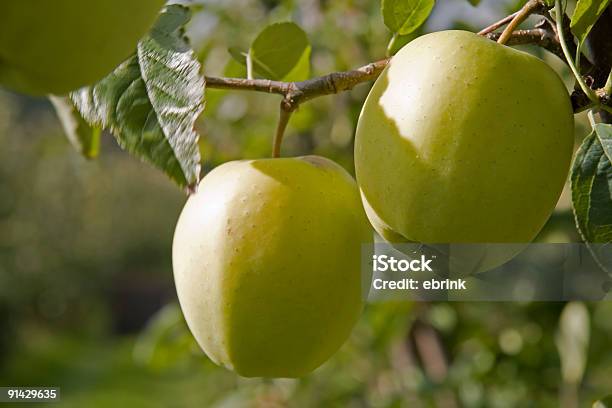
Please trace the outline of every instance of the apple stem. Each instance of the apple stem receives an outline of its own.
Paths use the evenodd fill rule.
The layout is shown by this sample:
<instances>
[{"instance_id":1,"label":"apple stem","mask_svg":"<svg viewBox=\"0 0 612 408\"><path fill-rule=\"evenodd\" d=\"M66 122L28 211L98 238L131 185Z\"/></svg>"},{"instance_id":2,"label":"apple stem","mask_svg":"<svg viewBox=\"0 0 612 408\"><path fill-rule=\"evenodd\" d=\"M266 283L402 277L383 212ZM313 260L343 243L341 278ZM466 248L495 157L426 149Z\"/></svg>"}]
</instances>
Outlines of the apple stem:
<instances>
[{"instance_id":1,"label":"apple stem","mask_svg":"<svg viewBox=\"0 0 612 408\"><path fill-rule=\"evenodd\" d=\"M273 158L277 158L281 156L280 155L281 147L285 131L291 116L293 112L293 110L287 107L284 99L281 103L279 119L275 135L273 142L272 155Z\"/></svg>"},{"instance_id":2,"label":"apple stem","mask_svg":"<svg viewBox=\"0 0 612 408\"><path fill-rule=\"evenodd\" d=\"M542 3L538 0L529 0L518 12L513 15L513 17L502 33L497 42L500 44L506 44L511 37L515 29L532 14L536 12L541 9Z\"/></svg>"}]
</instances>

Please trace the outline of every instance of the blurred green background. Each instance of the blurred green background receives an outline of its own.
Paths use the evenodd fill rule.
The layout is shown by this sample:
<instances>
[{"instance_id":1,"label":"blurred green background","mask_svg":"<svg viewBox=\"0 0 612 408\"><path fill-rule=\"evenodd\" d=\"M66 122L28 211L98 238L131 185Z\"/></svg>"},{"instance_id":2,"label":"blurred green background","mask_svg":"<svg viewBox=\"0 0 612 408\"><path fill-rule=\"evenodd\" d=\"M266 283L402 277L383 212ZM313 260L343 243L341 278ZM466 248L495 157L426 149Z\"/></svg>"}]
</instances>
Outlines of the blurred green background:
<instances>
[{"instance_id":1,"label":"blurred green background","mask_svg":"<svg viewBox=\"0 0 612 408\"><path fill-rule=\"evenodd\" d=\"M49 102L0 91L0 386L61 386L62 402L53 406L78 407L130 406L135 407L282 407L286 406L391 407L529 407L590 406L591 401L612 392L612 302L586 304L586 316L579 305L556 303L486 303L384 304L370 305L347 343L327 364L302 380L243 379L211 363L196 346L182 319L173 285L170 250L174 225L186 197L163 174L133 159L118 148L109 134L104 137L100 159L88 162L70 147ZM232 46L246 47L267 23L294 20L310 35L313 75L352 68L383 57L390 36L382 22L378 0L332 1L204 0L188 31L209 75L244 76L244 68L232 61L227 49ZM268 156L278 112L278 96L209 90L206 110L198 124L206 171L227 160ZM284 146L284 155L315 153L333 158L352 172L352 137L358 113L370 86L363 84L351 92L317 99L302 106L290 123ZM517 8L516 1L484 1L475 9L464 0L439 1L421 32L452 28L480 29ZM577 241L566 191L539 240L556 242ZM570 78L557 58L532 48L566 78ZM565 308L565 320L578 323L579 330L560 330L560 315ZM587 120L580 114L576 127L577 141L587 133Z\"/></svg>"}]
</instances>

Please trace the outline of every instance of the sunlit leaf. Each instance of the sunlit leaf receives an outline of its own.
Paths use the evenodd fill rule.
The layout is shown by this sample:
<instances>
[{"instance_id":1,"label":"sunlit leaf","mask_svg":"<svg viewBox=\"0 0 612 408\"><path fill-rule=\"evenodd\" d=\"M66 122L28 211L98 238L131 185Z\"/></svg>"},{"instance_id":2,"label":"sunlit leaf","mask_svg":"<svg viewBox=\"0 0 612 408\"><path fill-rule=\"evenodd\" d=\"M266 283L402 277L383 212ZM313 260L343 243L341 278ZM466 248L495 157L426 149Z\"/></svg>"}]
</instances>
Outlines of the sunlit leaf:
<instances>
[{"instance_id":1,"label":"sunlit leaf","mask_svg":"<svg viewBox=\"0 0 612 408\"><path fill-rule=\"evenodd\" d=\"M97 157L99 150L101 128L91 125L87 122L76 108L73 102L68 97L50 96L49 98L53 105L64 130L66 136L75 149L86 158L91 159Z\"/></svg>"},{"instance_id":2,"label":"sunlit leaf","mask_svg":"<svg viewBox=\"0 0 612 408\"><path fill-rule=\"evenodd\" d=\"M612 125L602 124L596 124L592 133L586 137L577 153L572 170L572 195L577 224L585 241L603 243L612 241L612 146Z\"/></svg>"},{"instance_id":3,"label":"sunlit leaf","mask_svg":"<svg viewBox=\"0 0 612 408\"><path fill-rule=\"evenodd\" d=\"M194 124L204 107L204 82L200 64L183 35L182 28L190 20L190 11L184 7L176 5L166 7L149 35L138 44L137 53L97 84L82 89L71 94L72 99L85 119L104 128L109 128L121 146L131 153L151 163L166 173L181 186L194 186L199 179L200 167L200 155L198 145L198 135L194 129Z\"/></svg>"},{"instance_id":4,"label":"sunlit leaf","mask_svg":"<svg viewBox=\"0 0 612 408\"><path fill-rule=\"evenodd\" d=\"M608 244L612 243L612 125L599 123L595 125L592 133L586 137L579 149L574 160L571 177L572 197L575 220L579 231L586 243ZM610 251L605 251L606 245L592 245L591 249L595 257L604 268L612 260L602 258Z\"/></svg>"},{"instance_id":5,"label":"sunlit leaf","mask_svg":"<svg viewBox=\"0 0 612 408\"><path fill-rule=\"evenodd\" d=\"M583 44L592 28L606 8L610 4L610 0L578 0L577 4L571 19L570 27L573 33L577 38L580 44Z\"/></svg>"},{"instance_id":6,"label":"sunlit leaf","mask_svg":"<svg viewBox=\"0 0 612 408\"><path fill-rule=\"evenodd\" d=\"M251 46L249 52L237 47L230 47L228 50L233 59L242 65L247 67L247 58L251 58L253 69L255 76L268 79L288 81L301 81L307 79L310 74L310 61L311 47L304 31L294 23L276 23L267 27L258 35Z\"/></svg>"},{"instance_id":7,"label":"sunlit leaf","mask_svg":"<svg viewBox=\"0 0 612 408\"><path fill-rule=\"evenodd\" d=\"M436 0L383 0L381 5L382 9L382 13L385 25L394 33L402 35L409 34L418 28L427 19L433 8Z\"/></svg>"},{"instance_id":8,"label":"sunlit leaf","mask_svg":"<svg viewBox=\"0 0 612 408\"><path fill-rule=\"evenodd\" d=\"M296 24L288 22L269 25L263 29L253 42L249 50L249 55L253 63L253 69L257 75L268 79L290 81L300 81L308 78L310 70L310 57L311 47L305 32Z\"/></svg>"},{"instance_id":9,"label":"sunlit leaf","mask_svg":"<svg viewBox=\"0 0 612 408\"><path fill-rule=\"evenodd\" d=\"M246 66L246 59L248 55L248 51L243 50L238 47L230 47L229 46L228 51L234 60L240 63L245 66Z\"/></svg>"}]
</instances>

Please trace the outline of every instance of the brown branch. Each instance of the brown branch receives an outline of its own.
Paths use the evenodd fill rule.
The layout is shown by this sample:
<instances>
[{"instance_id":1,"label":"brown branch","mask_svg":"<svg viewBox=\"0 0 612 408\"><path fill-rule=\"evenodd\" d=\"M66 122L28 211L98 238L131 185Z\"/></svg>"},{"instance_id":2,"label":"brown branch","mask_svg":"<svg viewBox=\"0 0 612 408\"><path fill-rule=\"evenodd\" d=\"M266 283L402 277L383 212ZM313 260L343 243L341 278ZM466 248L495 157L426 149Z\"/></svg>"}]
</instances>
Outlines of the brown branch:
<instances>
[{"instance_id":1,"label":"brown branch","mask_svg":"<svg viewBox=\"0 0 612 408\"><path fill-rule=\"evenodd\" d=\"M243 90L277 94L284 96L282 104L285 110L294 111L302 103L319 96L333 94L352 89L356 85L376 79L391 59L386 58L361 67L354 70L331 73L321 77L314 78L299 82L286 82L263 79L230 78L214 77L206 77L206 88ZM508 41L508 45L517 45L534 44L546 49L551 52L562 57L562 52L555 32L549 27L542 27L529 30L519 30L514 32ZM485 36L495 41L499 38L500 33L490 33Z\"/></svg>"},{"instance_id":2,"label":"brown branch","mask_svg":"<svg viewBox=\"0 0 612 408\"><path fill-rule=\"evenodd\" d=\"M215 77L205 76L206 88L227 89L233 89L254 91L279 94L284 95L288 93L289 89L292 85L292 83L262 79L228 78L222 77Z\"/></svg>"},{"instance_id":3,"label":"brown branch","mask_svg":"<svg viewBox=\"0 0 612 408\"><path fill-rule=\"evenodd\" d=\"M507 45L516 45L533 44L541 47L558 56L563 62L567 63L560 42L556 26L547 6L540 0L539 4L527 3L522 10L499 21L484 29L480 33L495 41L499 40L503 34L491 32L510 22L507 32L517 20L517 15L528 6L532 13L542 15L543 19L531 30L518 30L513 32L511 37L507 41ZM584 56L580 61L580 72L587 73L587 84L601 86L601 71L600 66L602 61L597 61L596 65L592 63ZM572 106L576 114L592 107L593 103L589 98L580 88L575 88L571 95ZM591 38L597 38L596 30L605 31L598 37L608 39L611 31L609 22L612 18L612 5L607 8L608 22L605 21L605 16L599 19L589 38L592 43ZM562 24L565 36L568 41L568 46L571 56L575 59L577 47L570 29L570 18L564 13ZM612 106L610 99L607 94L600 89L596 89L595 93L599 98L601 104L605 106ZM592 48L594 51L606 49L600 45ZM608 51L607 55L612 57L612 52ZM603 112L605 120L607 113ZM609 44L609 41L604 44Z\"/></svg>"},{"instance_id":4,"label":"brown branch","mask_svg":"<svg viewBox=\"0 0 612 408\"><path fill-rule=\"evenodd\" d=\"M542 27L532 29L515 31L505 45L527 45L529 44L541 47L556 55L564 61L565 61L561 47L555 32L551 29ZM501 35L501 33L490 33L485 36L493 41L497 41Z\"/></svg>"},{"instance_id":5,"label":"brown branch","mask_svg":"<svg viewBox=\"0 0 612 408\"><path fill-rule=\"evenodd\" d=\"M294 111L302 103L319 96L333 94L352 89L356 85L376 79L388 63L390 59L385 59L362 66L354 70L330 73L324 76L297 82L285 82L261 79L205 77L207 88L247 90L284 95L283 110Z\"/></svg>"},{"instance_id":6,"label":"brown branch","mask_svg":"<svg viewBox=\"0 0 612 408\"><path fill-rule=\"evenodd\" d=\"M519 12L517 11L492 24L478 32L478 35L486 35L496 30L512 21Z\"/></svg>"},{"instance_id":7,"label":"brown branch","mask_svg":"<svg viewBox=\"0 0 612 408\"><path fill-rule=\"evenodd\" d=\"M363 66L353 70L333 73L299 82L287 82L263 79L227 78L209 76L205 77L207 88L242 90L262 92L282 95L280 119L273 145L273 154L276 158L280 153L280 145L283 135L292 112L296 110L300 104L317 97L337 93L351 89L358 84L376 79L391 60L387 58ZM521 10L497 22L482 30L479 34L483 35L492 40L509 45L520 45L533 44L541 47L556 55L565 61L556 30L550 19L547 9L542 0L529 0ZM581 91L575 91L572 95L572 102L575 112L579 112L591 106L592 102L585 95L581 95ZM513 31L521 22L531 14L542 14L545 18L532 29ZM594 66L584 57L581 66L584 72L589 72ZM602 94L601 102L607 106L612 106L609 96L597 91L598 95ZM504 32L498 34L493 31L508 23ZM575 44L571 44L574 54L576 49Z\"/></svg>"},{"instance_id":8,"label":"brown branch","mask_svg":"<svg viewBox=\"0 0 612 408\"><path fill-rule=\"evenodd\" d=\"M513 35L513 33L523 21L527 19L532 14L546 10L545 5L539 0L529 0L514 16L508 25L504 30L500 36L497 42L501 44L506 44Z\"/></svg>"}]
</instances>

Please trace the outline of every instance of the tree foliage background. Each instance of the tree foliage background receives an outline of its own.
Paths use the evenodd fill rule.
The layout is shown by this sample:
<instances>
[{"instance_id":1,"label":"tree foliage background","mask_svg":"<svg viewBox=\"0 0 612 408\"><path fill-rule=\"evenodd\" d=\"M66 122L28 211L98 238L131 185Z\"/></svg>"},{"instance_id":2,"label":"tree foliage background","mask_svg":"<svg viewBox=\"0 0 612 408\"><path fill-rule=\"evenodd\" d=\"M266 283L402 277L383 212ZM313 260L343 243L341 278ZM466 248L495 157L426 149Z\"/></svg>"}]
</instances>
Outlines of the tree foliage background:
<instances>
[{"instance_id":1,"label":"tree foliage background","mask_svg":"<svg viewBox=\"0 0 612 408\"><path fill-rule=\"evenodd\" d=\"M206 406L223 407L246 406L371 406L378 407L463 406L468 407L585 406L612 391L612 301L589 304L535 303L516 304L492 303L384 304L370 305L349 340L337 355L313 374L301 380L274 380L242 379L208 361L191 338L177 306L172 277L170 248L174 225L186 196L161 173L132 159L104 134L99 160L87 162L71 148L49 102L0 91L0 385L57 385L62 387L62 406ZM205 0L194 16L187 32L208 75L245 76L245 68L231 57L228 48L246 48L266 24L294 20L305 30L312 45L311 64L312 76L353 68L383 57L390 35L382 21L379 0L329 1ZM278 100L276 96L210 89L206 94L206 108L198 123L204 171L228 160L268 156L278 113ZM301 106L290 122L283 148L285 155L318 154L332 158L352 172L352 144L357 115L370 87L362 84L350 92L314 100ZM516 9L518 1L482 1L476 9L463 0L438 1L430 18L416 33L460 27L476 31ZM538 240L556 242L579 240L571 214L567 191ZM551 63L570 84L568 71L559 59L536 48L527 48ZM579 114L576 127L577 144L589 130L586 118Z\"/></svg>"}]
</instances>

